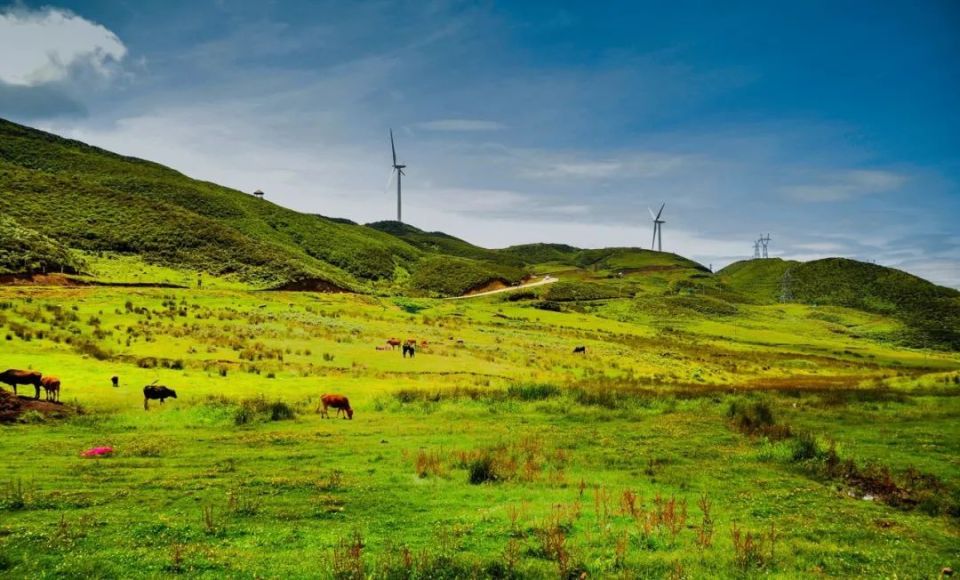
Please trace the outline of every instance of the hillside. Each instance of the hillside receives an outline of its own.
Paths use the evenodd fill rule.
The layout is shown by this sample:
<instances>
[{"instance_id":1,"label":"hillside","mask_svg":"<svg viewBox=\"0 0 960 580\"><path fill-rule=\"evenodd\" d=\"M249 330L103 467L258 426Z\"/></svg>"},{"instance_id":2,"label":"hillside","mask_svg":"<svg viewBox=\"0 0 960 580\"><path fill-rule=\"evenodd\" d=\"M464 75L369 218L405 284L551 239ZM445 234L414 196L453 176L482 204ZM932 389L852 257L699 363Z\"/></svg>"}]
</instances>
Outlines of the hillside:
<instances>
[{"instance_id":1,"label":"hillside","mask_svg":"<svg viewBox=\"0 0 960 580\"><path fill-rule=\"evenodd\" d=\"M82 260L73 252L58 242L31 229L22 226L10 217L0 215L0 274L31 272L55 272L78 273L83 267Z\"/></svg>"},{"instance_id":2,"label":"hillside","mask_svg":"<svg viewBox=\"0 0 960 580\"><path fill-rule=\"evenodd\" d=\"M906 324L909 330L905 339L912 344L923 346L937 345L960 349L960 291L936 285L913 275L888 267L841 258L830 258L801 263L773 259L738 262L718 272L720 280L737 292L763 302L787 301L806 304L842 306L896 317Z\"/></svg>"},{"instance_id":3,"label":"hillside","mask_svg":"<svg viewBox=\"0 0 960 580\"><path fill-rule=\"evenodd\" d=\"M529 263L501 251L483 248L442 232L427 232L411 225L395 221L382 221L367 224L367 227L386 233L399 238L425 252L485 261L509 266L520 267L525 264Z\"/></svg>"},{"instance_id":4,"label":"hillside","mask_svg":"<svg viewBox=\"0 0 960 580\"><path fill-rule=\"evenodd\" d=\"M340 287L356 289L368 281L393 278L397 266L408 267L421 256L421 251L392 236L359 226L292 211L238 191L189 178L173 170L151 162L126 157L0 119L0 212L17 220L19 224L70 247L90 251L110 251L142 255L148 261L231 276L264 286L315 277Z\"/></svg>"},{"instance_id":5,"label":"hillside","mask_svg":"<svg viewBox=\"0 0 960 580\"><path fill-rule=\"evenodd\" d=\"M729 265L717 273L722 281L748 299L761 303L773 303L780 301L783 290L782 281L785 272L800 263L793 261L787 261L777 258L757 260L743 260Z\"/></svg>"}]
</instances>

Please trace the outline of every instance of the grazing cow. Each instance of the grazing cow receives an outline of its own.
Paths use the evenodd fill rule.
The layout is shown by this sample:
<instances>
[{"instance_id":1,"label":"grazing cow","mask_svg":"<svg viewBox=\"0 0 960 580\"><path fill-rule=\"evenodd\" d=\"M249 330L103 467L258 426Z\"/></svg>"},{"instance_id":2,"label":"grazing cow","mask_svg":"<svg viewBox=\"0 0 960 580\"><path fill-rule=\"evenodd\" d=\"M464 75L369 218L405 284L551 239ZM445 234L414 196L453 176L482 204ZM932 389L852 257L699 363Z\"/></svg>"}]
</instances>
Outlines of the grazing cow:
<instances>
[{"instance_id":1,"label":"grazing cow","mask_svg":"<svg viewBox=\"0 0 960 580\"><path fill-rule=\"evenodd\" d=\"M399 339L395 338L391 338L385 342L394 350L398 347L401 346L402 342Z\"/></svg>"},{"instance_id":2,"label":"grazing cow","mask_svg":"<svg viewBox=\"0 0 960 580\"><path fill-rule=\"evenodd\" d=\"M117 376L112 376L111 379L112 385L115 389L119 387L119 377Z\"/></svg>"},{"instance_id":3,"label":"grazing cow","mask_svg":"<svg viewBox=\"0 0 960 580\"><path fill-rule=\"evenodd\" d=\"M573 353L577 353L586 354L586 347L581 345L582 346L576 346L573 351Z\"/></svg>"},{"instance_id":4,"label":"grazing cow","mask_svg":"<svg viewBox=\"0 0 960 580\"><path fill-rule=\"evenodd\" d=\"M40 372L24 370L8 369L0 374L0 382L10 385L16 396L18 385L32 385L36 388L35 399L39 400L40 396L40 390L42 375Z\"/></svg>"},{"instance_id":5,"label":"grazing cow","mask_svg":"<svg viewBox=\"0 0 960 580\"><path fill-rule=\"evenodd\" d=\"M412 358L414 357L416 350L415 345L411 344L404 344L402 347L402 353L404 358L406 358L408 354Z\"/></svg>"},{"instance_id":6,"label":"grazing cow","mask_svg":"<svg viewBox=\"0 0 960 580\"><path fill-rule=\"evenodd\" d=\"M57 377L48 375L41 378L41 385L44 389L46 393L46 401L58 402L59 400L61 383Z\"/></svg>"},{"instance_id":7,"label":"grazing cow","mask_svg":"<svg viewBox=\"0 0 960 580\"><path fill-rule=\"evenodd\" d=\"M159 385L149 385L144 387L143 391L144 395L144 409L148 411L148 400L159 400L163 404L166 398L178 398L175 390Z\"/></svg>"},{"instance_id":8,"label":"grazing cow","mask_svg":"<svg viewBox=\"0 0 960 580\"><path fill-rule=\"evenodd\" d=\"M374 348L378 351L382 351L391 350L386 346L384 346L378 345Z\"/></svg>"},{"instance_id":9,"label":"grazing cow","mask_svg":"<svg viewBox=\"0 0 960 580\"><path fill-rule=\"evenodd\" d=\"M406 344L411 345L416 345L417 343L417 339L413 338L409 338L406 340Z\"/></svg>"},{"instance_id":10,"label":"grazing cow","mask_svg":"<svg viewBox=\"0 0 960 580\"><path fill-rule=\"evenodd\" d=\"M336 416L338 417L342 411L344 414L344 419L353 419L353 411L347 397L339 394L325 394L320 397L322 409L318 405L318 410L323 418L329 418L328 409L331 407L338 410Z\"/></svg>"}]
</instances>

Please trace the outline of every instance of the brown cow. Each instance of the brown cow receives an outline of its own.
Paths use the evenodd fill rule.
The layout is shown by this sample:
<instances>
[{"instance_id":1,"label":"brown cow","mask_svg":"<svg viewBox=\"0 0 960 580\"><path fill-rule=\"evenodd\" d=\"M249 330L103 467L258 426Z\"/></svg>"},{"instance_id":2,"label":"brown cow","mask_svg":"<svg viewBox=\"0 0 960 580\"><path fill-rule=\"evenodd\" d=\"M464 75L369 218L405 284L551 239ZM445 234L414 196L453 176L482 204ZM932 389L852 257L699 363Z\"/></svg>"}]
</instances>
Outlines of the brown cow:
<instances>
[{"instance_id":1,"label":"brown cow","mask_svg":"<svg viewBox=\"0 0 960 580\"><path fill-rule=\"evenodd\" d=\"M18 385L32 385L36 388L35 399L39 400L40 396L40 388L42 376L41 372L13 369L8 369L0 374L0 382L10 385L16 395Z\"/></svg>"},{"instance_id":2,"label":"brown cow","mask_svg":"<svg viewBox=\"0 0 960 580\"><path fill-rule=\"evenodd\" d=\"M59 402L61 382L58 377L46 375L41 378L41 385L44 389L46 393L46 401Z\"/></svg>"},{"instance_id":3,"label":"brown cow","mask_svg":"<svg viewBox=\"0 0 960 580\"><path fill-rule=\"evenodd\" d=\"M402 343L399 339L395 338L391 338L385 342L392 347L390 348L395 350L399 345L400 347Z\"/></svg>"},{"instance_id":4,"label":"brown cow","mask_svg":"<svg viewBox=\"0 0 960 580\"><path fill-rule=\"evenodd\" d=\"M342 411L344 414L344 419L353 419L353 411L350 405L348 398L342 395L336 394L325 394L320 397L322 411L318 405L318 410L322 417L329 418L328 409L330 407L337 409L337 417Z\"/></svg>"}]
</instances>

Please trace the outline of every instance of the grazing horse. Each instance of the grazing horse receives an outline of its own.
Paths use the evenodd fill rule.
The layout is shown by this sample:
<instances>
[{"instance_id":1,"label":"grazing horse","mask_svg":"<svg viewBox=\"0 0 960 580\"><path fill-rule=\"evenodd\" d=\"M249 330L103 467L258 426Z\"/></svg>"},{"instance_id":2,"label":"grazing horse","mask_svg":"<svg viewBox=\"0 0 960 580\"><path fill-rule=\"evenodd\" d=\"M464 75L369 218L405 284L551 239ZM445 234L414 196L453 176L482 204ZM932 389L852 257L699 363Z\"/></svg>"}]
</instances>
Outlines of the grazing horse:
<instances>
[{"instance_id":1,"label":"grazing horse","mask_svg":"<svg viewBox=\"0 0 960 580\"><path fill-rule=\"evenodd\" d=\"M412 358L414 357L416 350L415 345L411 344L404 344L402 347L402 353L404 358L406 358L408 354Z\"/></svg>"},{"instance_id":2,"label":"grazing horse","mask_svg":"<svg viewBox=\"0 0 960 580\"><path fill-rule=\"evenodd\" d=\"M148 400L159 400L162 405L166 398L178 398L175 390L159 385L149 385L144 387L143 391L144 395L144 409L148 411Z\"/></svg>"},{"instance_id":3,"label":"grazing horse","mask_svg":"<svg viewBox=\"0 0 960 580\"><path fill-rule=\"evenodd\" d=\"M18 385L32 385L36 388L35 399L39 400L42 375L40 372L14 369L8 369L0 374L0 382L10 385L16 395Z\"/></svg>"},{"instance_id":4,"label":"grazing horse","mask_svg":"<svg viewBox=\"0 0 960 580\"><path fill-rule=\"evenodd\" d=\"M46 401L59 402L61 381L57 377L48 375L41 378L41 385L44 389L46 393Z\"/></svg>"},{"instance_id":5,"label":"grazing horse","mask_svg":"<svg viewBox=\"0 0 960 580\"><path fill-rule=\"evenodd\" d=\"M117 376L112 376L111 379L112 385L115 389L119 387L119 377Z\"/></svg>"},{"instance_id":6,"label":"grazing horse","mask_svg":"<svg viewBox=\"0 0 960 580\"><path fill-rule=\"evenodd\" d=\"M573 353L577 353L586 354L586 346L576 346L573 351Z\"/></svg>"},{"instance_id":7,"label":"grazing horse","mask_svg":"<svg viewBox=\"0 0 960 580\"><path fill-rule=\"evenodd\" d=\"M320 405L322 405L322 410L317 406L322 418L329 418L328 409L331 407L337 409L337 417L342 411L344 414L344 419L353 419L353 411L347 397L339 394L323 394L320 399Z\"/></svg>"},{"instance_id":8,"label":"grazing horse","mask_svg":"<svg viewBox=\"0 0 960 580\"><path fill-rule=\"evenodd\" d=\"M399 339L395 338L391 338L386 341L386 343L392 348L390 349L395 350L397 347L401 346L402 342Z\"/></svg>"}]
</instances>

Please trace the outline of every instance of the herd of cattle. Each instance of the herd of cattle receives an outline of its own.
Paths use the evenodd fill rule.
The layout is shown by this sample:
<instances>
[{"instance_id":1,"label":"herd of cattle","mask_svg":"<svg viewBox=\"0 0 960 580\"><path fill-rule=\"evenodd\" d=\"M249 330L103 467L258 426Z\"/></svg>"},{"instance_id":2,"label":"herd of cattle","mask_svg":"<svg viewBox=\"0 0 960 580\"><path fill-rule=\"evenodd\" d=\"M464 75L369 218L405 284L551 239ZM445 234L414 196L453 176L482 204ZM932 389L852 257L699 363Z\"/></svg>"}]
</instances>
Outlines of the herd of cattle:
<instances>
[{"instance_id":1,"label":"herd of cattle","mask_svg":"<svg viewBox=\"0 0 960 580\"><path fill-rule=\"evenodd\" d=\"M35 399L40 400L40 389L44 389L47 401L59 402L61 382L57 377L30 370L8 369L0 374L0 383L4 383L12 387L15 395L19 386L33 386L35 390ZM353 411L346 396L336 394L324 394L317 409L323 418L329 417L328 408L337 409L336 417L343 413L345 419L353 419ZM425 340L419 342L415 339L400 340L396 338L390 338L383 347L378 345L377 350L395 350L400 347L404 358L414 356L418 348L425 348L429 345ZM149 410L149 400L159 400L162 405L167 398L177 399L176 390L155 383L144 387L144 409ZM578 346L572 351L576 354L586 354L586 346ZM119 387L119 377L114 375L111 379L113 388ZM463 340L457 340L458 344L463 344Z\"/></svg>"}]
</instances>

